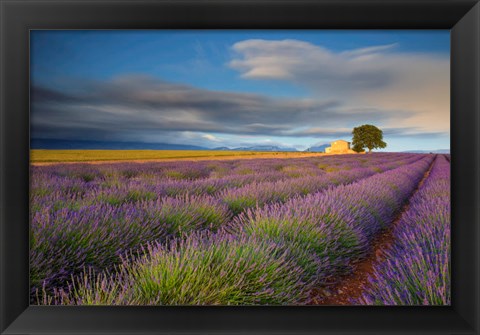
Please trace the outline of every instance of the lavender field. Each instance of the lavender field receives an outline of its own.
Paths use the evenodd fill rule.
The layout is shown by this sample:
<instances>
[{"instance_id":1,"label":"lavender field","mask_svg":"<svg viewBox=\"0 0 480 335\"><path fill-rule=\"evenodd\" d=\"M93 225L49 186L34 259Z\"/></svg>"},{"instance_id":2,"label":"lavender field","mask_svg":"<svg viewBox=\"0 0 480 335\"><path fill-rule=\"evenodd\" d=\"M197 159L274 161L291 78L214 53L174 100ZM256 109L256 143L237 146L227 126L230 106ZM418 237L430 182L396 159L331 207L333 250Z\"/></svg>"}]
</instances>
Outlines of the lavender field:
<instances>
[{"instance_id":1,"label":"lavender field","mask_svg":"<svg viewBox=\"0 0 480 335\"><path fill-rule=\"evenodd\" d=\"M31 167L30 294L31 304L46 305L305 305L321 301L323 288L355 275L358 264L374 252L374 242L383 231L391 230L395 241L377 259L368 282L357 297L352 297L351 304L415 305L450 305L450 155L391 153L375 153L304 158L154 162L150 163L55 164Z\"/></svg>"}]
</instances>

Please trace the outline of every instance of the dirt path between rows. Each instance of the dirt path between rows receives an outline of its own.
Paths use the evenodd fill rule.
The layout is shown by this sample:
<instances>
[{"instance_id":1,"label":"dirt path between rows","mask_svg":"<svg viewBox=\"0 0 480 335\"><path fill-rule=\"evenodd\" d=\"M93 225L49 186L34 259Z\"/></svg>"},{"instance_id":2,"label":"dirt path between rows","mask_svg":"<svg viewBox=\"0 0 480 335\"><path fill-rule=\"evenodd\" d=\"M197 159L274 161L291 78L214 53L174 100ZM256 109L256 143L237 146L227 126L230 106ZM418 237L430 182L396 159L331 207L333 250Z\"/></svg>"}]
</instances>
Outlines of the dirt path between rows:
<instances>
[{"instance_id":1,"label":"dirt path between rows","mask_svg":"<svg viewBox=\"0 0 480 335\"><path fill-rule=\"evenodd\" d=\"M410 207L410 200L423 184L428 176L437 158L436 157L431 164L409 199L403 207L390 226L379 233L373 240L371 251L368 256L354 265L354 270L352 274L340 278L339 281L328 287L312 291L309 304L312 305L352 305L351 300L360 298L365 289L368 284L368 278L373 276L374 265L385 260L386 256L385 252L391 248L394 242L394 237L393 233L395 228L399 223L402 216Z\"/></svg>"}]
</instances>

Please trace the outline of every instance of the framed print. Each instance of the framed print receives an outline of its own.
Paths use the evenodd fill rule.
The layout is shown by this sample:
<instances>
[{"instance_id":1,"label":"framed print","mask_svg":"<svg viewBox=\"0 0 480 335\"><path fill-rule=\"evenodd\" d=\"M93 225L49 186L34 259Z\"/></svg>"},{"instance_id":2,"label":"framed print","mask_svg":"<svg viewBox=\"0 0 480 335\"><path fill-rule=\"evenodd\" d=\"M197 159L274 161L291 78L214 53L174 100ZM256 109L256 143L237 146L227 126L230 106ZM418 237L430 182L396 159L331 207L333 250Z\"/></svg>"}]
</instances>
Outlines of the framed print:
<instances>
[{"instance_id":1,"label":"framed print","mask_svg":"<svg viewBox=\"0 0 480 335\"><path fill-rule=\"evenodd\" d=\"M478 333L478 234L479 80L480 6L477 1L363 2L291 1L238 2L96 1L86 2L12 1L2 1L1 161L1 331L6 334L37 333L406 333Z\"/></svg>"}]
</instances>

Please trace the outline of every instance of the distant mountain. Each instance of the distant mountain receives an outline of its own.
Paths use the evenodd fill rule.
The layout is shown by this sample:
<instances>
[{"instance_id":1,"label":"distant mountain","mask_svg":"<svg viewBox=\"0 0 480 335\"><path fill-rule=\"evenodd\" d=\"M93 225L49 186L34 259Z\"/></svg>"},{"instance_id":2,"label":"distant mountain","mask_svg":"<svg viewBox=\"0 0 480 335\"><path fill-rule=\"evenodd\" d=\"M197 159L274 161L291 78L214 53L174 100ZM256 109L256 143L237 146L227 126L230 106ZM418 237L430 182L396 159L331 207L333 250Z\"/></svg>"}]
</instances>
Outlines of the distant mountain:
<instances>
[{"instance_id":1,"label":"distant mountain","mask_svg":"<svg viewBox=\"0 0 480 335\"><path fill-rule=\"evenodd\" d=\"M409 153L426 153L443 154L450 154L450 149L438 149L436 150L414 150L404 151L402 152Z\"/></svg>"},{"instance_id":2,"label":"distant mountain","mask_svg":"<svg viewBox=\"0 0 480 335\"><path fill-rule=\"evenodd\" d=\"M190 145L185 145L165 143L154 143L132 142L106 141L71 140L47 139L31 139L31 149L62 149L66 150L71 149L77 149L122 150L214 150L225 151L229 150L236 151L296 151L295 149L276 146L262 145L247 147L229 148L224 146L211 149L205 147Z\"/></svg>"},{"instance_id":3,"label":"distant mountain","mask_svg":"<svg viewBox=\"0 0 480 335\"><path fill-rule=\"evenodd\" d=\"M296 149L292 148L275 146L265 145L257 145L259 146L243 147L230 148L228 147L217 147L210 150L229 151L252 151L273 152L288 152L297 151Z\"/></svg>"},{"instance_id":4,"label":"distant mountain","mask_svg":"<svg viewBox=\"0 0 480 335\"><path fill-rule=\"evenodd\" d=\"M164 143L154 143L132 142L97 141L70 140L48 139L31 139L31 149L82 149L127 150L211 150L205 147L190 145L184 145Z\"/></svg>"},{"instance_id":5,"label":"distant mountain","mask_svg":"<svg viewBox=\"0 0 480 335\"><path fill-rule=\"evenodd\" d=\"M229 150L240 151L254 151L273 152L286 152L299 151L293 148L283 147L268 145L257 145L259 146L244 147L240 147Z\"/></svg>"},{"instance_id":6,"label":"distant mountain","mask_svg":"<svg viewBox=\"0 0 480 335\"><path fill-rule=\"evenodd\" d=\"M325 150L326 148L331 146L331 144L327 143L328 144L316 145L311 147L305 150L305 151L314 152L325 152Z\"/></svg>"}]
</instances>

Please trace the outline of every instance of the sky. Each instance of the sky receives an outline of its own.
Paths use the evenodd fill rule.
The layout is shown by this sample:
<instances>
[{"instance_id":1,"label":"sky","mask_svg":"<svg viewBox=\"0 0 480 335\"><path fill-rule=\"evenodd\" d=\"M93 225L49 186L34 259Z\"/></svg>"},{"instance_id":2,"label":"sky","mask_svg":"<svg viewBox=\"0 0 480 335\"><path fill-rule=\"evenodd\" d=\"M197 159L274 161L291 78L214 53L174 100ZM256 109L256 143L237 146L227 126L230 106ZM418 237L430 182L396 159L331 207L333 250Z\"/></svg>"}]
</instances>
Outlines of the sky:
<instances>
[{"instance_id":1,"label":"sky","mask_svg":"<svg viewBox=\"0 0 480 335\"><path fill-rule=\"evenodd\" d=\"M351 141L353 127L371 123L383 130L387 151L450 149L450 34L448 30L289 30L143 30L88 31L40 30L31 32L31 138L38 139L117 141L197 145L208 148L274 145L302 150L339 139Z\"/></svg>"}]
</instances>

